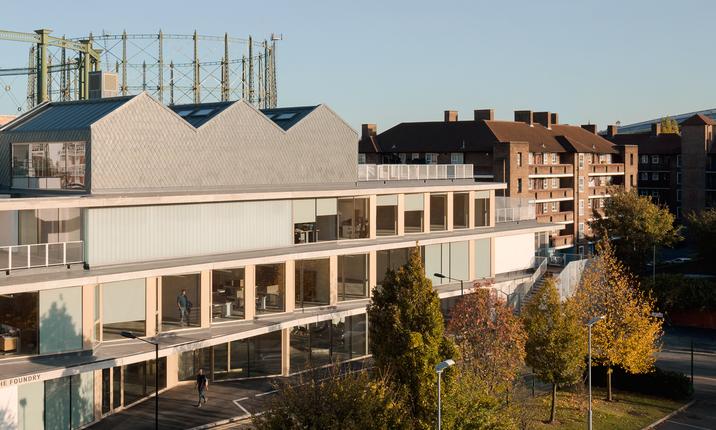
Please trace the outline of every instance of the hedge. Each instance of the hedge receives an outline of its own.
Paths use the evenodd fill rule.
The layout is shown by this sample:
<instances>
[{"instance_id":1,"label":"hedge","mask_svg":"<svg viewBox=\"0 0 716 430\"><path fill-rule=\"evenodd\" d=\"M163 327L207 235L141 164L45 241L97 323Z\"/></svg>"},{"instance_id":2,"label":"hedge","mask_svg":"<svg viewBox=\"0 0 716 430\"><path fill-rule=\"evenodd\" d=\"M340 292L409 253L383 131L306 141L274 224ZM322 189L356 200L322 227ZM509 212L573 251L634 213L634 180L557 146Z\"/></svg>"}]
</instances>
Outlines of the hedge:
<instances>
[{"instance_id":1,"label":"hedge","mask_svg":"<svg viewBox=\"0 0 716 430\"><path fill-rule=\"evenodd\" d=\"M667 398L675 400L681 400L689 398L693 394L690 378L681 373L663 370L659 368L655 368L653 372L641 374L630 374L620 368L614 368L612 375L612 387L615 389ZM592 386L606 387L606 367L598 366L592 366Z\"/></svg>"}]
</instances>

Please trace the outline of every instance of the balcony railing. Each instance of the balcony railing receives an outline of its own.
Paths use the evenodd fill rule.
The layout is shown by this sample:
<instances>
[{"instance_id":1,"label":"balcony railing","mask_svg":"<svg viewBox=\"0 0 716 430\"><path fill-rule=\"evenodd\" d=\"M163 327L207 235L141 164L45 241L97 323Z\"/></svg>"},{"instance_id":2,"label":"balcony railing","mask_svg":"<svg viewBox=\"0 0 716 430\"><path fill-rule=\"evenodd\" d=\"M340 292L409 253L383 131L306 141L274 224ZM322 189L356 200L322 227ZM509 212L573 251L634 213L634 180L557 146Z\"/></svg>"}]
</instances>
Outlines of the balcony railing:
<instances>
[{"instance_id":1,"label":"balcony railing","mask_svg":"<svg viewBox=\"0 0 716 430\"><path fill-rule=\"evenodd\" d=\"M5 271L43 267L75 264L84 262L84 248L83 241L73 241L69 242L61 242L37 244L5 246L0 247L0 270Z\"/></svg>"},{"instance_id":2,"label":"balcony railing","mask_svg":"<svg viewBox=\"0 0 716 430\"><path fill-rule=\"evenodd\" d=\"M571 211L563 211L563 212L544 214L537 214L536 218L538 222L547 222L552 223L573 221L574 213Z\"/></svg>"},{"instance_id":3,"label":"balcony railing","mask_svg":"<svg viewBox=\"0 0 716 430\"><path fill-rule=\"evenodd\" d=\"M562 235L560 236L554 236L550 238L552 247L557 247L572 246L574 242L574 236L572 235Z\"/></svg>"},{"instance_id":4,"label":"balcony railing","mask_svg":"<svg viewBox=\"0 0 716 430\"><path fill-rule=\"evenodd\" d=\"M530 176L542 176L561 175L572 174L572 165L568 164L554 164L552 165L530 165L528 171Z\"/></svg>"},{"instance_id":5,"label":"balcony railing","mask_svg":"<svg viewBox=\"0 0 716 430\"><path fill-rule=\"evenodd\" d=\"M526 220L535 220L535 207L534 203L530 203L527 199L496 196L495 199L495 208L496 221L497 223L521 221Z\"/></svg>"},{"instance_id":6,"label":"balcony railing","mask_svg":"<svg viewBox=\"0 0 716 430\"><path fill-rule=\"evenodd\" d=\"M373 164L358 164L358 181L375 181L398 180L438 180L461 179L473 179L473 164L428 164L424 165L386 164L379 165Z\"/></svg>"},{"instance_id":7,"label":"balcony railing","mask_svg":"<svg viewBox=\"0 0 716 430\"><path fill-rule=\"evenodd\" d=\"M589 174L610 174L608 173L617 174L624 174L624 164L617 164L611 163L613 164L593 164L589 166Z\"/></svg>"},{"instance_id":8,"label":"balcony railing","mask_svg":"<svg viewBox=\"0 0 716 430\"><path fill-rule=\"evenodd\" d=\"M556 199L573 198L573 188L560 188L558 189L534 190L535 194L535 200L543 200Z\"/></svg>"},{"instance_id":9,"label":"balcony railing","mask_svg":"<svg viewBox=\"0 0 716 430\"><path fill-rule=\"evenodd\" d=\"M593 187L589 187L589 195L592 196L609 196L609 187L607 186L595 186Z\"/></svg>"}]
</instances>

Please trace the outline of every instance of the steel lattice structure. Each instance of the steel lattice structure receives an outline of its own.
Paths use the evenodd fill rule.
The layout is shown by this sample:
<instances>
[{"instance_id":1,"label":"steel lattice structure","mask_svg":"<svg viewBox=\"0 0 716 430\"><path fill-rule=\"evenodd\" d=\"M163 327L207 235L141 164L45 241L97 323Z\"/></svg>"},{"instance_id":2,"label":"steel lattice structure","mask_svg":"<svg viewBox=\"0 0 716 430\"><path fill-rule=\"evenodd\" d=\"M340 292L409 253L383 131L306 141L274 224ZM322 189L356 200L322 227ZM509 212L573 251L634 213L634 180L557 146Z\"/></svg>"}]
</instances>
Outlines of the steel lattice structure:
<instances>
[{"instance_id":1,"label":"steel lattice structure","mask_svg":"<svg viewBox=\"0 0 716 430\"><path fill-rule=\"evenodd\" d=\"M38 30L34 33L21 33L0 30L0 39L32 43L29 53L27 67L0 68L0 82L20 111L31 108L46 100L66 101L88 98L88 72L99 70L116 72L119 80L119 95L130 95L145 91L163 103L172 104L195 103L244 99L260 108L277 107L276 63L276 42L282 38L273 34L268 40L257 41L251 36L245 39L237 37L200 35L196 31L192 34L167 34L160 31L155 34L104 33L80 38L57 38L49 36L50 30ZM26 78L27 84L22 86L6 84L7 77ZM21 87L24 91L24 106L20 106L18 91Z\"/></svg>"}]
</instances>

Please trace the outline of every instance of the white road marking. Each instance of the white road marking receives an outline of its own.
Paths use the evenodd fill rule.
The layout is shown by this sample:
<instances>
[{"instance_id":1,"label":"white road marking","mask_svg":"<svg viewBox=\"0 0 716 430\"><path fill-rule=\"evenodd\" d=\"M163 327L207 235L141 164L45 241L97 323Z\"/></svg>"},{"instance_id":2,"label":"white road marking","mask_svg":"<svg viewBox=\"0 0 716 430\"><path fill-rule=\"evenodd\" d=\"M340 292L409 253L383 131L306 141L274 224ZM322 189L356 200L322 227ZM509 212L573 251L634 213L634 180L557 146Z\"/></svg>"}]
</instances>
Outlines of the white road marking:
<instances>
[{"instance_id":1,"label":"white road marking","mask_svg":"<svg viewBox=\"0 0 716 430\"><path fill-rule=\"evenodd\" d=\"M237 407L243 411L245 415L236 418L240 419L247 418L248 418L252 416L250 412L239 403L240 402L248 399L248 397L244 397L237 399L233 400L233 402Z\"/></svg>"},{"instance_id":2,"label":"white road marking","mask_svg":"<svg viewBox=\"0 0 716 430\"><path fill-rule=\"evenodd\" d=\"M263 392L265 393L256 394L255 397L260 397L264 396L278 392L278 390L271 390L273 391Z\"/></svg>"}]
</instances>

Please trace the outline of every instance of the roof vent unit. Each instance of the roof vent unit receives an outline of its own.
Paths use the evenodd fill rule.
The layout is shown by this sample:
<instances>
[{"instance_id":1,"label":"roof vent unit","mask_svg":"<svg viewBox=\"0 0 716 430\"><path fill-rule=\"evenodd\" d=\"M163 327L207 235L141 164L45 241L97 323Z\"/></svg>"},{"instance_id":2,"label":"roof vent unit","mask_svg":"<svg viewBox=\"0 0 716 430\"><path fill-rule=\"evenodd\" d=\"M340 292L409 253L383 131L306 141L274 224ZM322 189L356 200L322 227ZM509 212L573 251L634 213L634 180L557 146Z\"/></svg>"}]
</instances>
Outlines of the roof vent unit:
<instances>
[{"instance_id":1,"label":"roof vent unit","mask_svg":"<svg viewBox=\"0 0 716 430\"><path fill-rule=\"evenodd\" d=\"M101 71L89 72L89 99L100 99L118 96L118 76L116 73Z\"/></svg>"}]
</instances>

